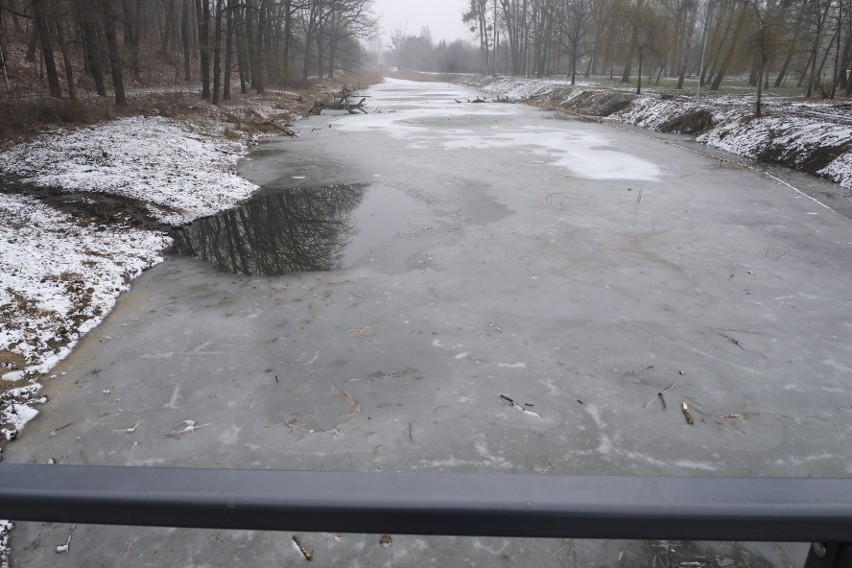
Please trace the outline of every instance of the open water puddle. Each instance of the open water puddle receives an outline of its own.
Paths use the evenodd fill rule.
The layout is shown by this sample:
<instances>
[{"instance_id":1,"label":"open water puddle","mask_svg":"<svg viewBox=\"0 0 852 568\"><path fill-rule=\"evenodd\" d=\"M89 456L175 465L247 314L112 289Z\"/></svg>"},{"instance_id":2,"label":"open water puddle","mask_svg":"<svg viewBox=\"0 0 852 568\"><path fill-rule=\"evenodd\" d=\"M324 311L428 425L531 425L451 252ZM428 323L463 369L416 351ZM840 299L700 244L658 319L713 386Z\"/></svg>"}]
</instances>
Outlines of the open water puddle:
<instances>
[{"instance_id":1,"label":"open water puddle","mask_svg":"<svg viewBox=\"0 0 852 568\"><path fill-rule=\"evenodd\" d=\"M336 184L319 187L294 187L259 192L241 206L204 218L171 232L175 242L172 252L205 260L224 272L245 275L280 275L298 272L335 270L352 267L372 248L415 226L426 214L426 208L397 188L379 184Z\"/></svg>"}]
</instances>

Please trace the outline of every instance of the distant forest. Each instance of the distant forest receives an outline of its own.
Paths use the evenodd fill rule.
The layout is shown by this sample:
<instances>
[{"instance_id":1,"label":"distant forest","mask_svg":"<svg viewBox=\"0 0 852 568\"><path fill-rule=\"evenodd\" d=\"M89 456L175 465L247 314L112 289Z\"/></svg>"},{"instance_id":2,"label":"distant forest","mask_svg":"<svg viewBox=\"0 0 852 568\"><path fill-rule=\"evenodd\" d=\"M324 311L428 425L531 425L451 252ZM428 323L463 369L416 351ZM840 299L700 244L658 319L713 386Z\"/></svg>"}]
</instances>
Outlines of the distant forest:
<instances>
[{"instance_id":1,"label":"distant forest","mask_svg":"<svg viewBox=\"0 0 852 568\"><path fill-rule=\"evenodd\" d=\"M236 88L243 93L306 83L312 77L333 77L338 72L379 65L405 70L568 77L572 84L581 78L605 79L636 85L637 93L647 83L681 89L699 82L706 90L735 89L746 92L783 88L825 98L852 94L852 0L460 0L470 37L435 44L427 27L412 35L404 29L391 30L389 43L384 46L371 0L0 0L0 67L6 95L41 92L55 98L76 99L80 90L106 96L108 87L119 106L126 102L126 84L139 88L168 84L199 85L202 98L216 102L229 99Z\"/></svg>"},{"instance_id":2,"label":"distant forest","mask_svg":"<svg viewBox=\"0 0 852 568\"><path fill-rule=\"evenodd\" d=\"M464 17L478 48L471 50L466 42L443 43L434 48L427 29L416 36L395 30L387 58L393 66L424 71L474 71L528 76L563 75L575 83L578 77L606 77L627 83L635 82L639 91L643 80L657 84L665 78L681 90L687 77L700 78L700 84L718 91L725 80L753 88L801 88L809 96L834 97L837 93L851 94L850 69L852 62L852 0L468 0Z\"/></svg>"},{"instance_id":3,"label":"distant forest","mask_svg":"<svg viewBox=\"0 0 852 568\"><path fill-rule=\"evenodd\" d=\"M126 104L126 85L131 82L141 87L179 81L200 84L202 98L216 102L229 99L233 90L263 92L268 86L281 87L313 77L333 77L336 71L359 68L363 57L362 41L376 34L378 21L369 11L373 0L0 0L0 64L6 89L32 90L32 83L44 82L51 97L76 99L80 89L106 96L109 85L119 106Z\"/></svg>"}]
</instances>

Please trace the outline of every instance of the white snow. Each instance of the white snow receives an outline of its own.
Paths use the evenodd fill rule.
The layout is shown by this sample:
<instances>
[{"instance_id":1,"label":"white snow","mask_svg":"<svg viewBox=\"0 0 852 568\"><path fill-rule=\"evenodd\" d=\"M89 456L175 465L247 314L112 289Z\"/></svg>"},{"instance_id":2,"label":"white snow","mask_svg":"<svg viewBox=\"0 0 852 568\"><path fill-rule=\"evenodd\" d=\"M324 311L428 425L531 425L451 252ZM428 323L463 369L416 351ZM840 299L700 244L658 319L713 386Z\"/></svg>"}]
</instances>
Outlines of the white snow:
<instances>
[{"instance_id":1,"label":"white snow","mask_svg":"<svg viewBox=\"0 0 852 568\"><path fill-rule=\"evenodd\" d=\"M9 533L14 526L10 521L0 519L0 568L10 568L8 555L10 551L8 547L8 541Z\"/></svg>"},{"instance_id":2,"label":"white snow","mask_svg":"<svg viewBox=\"0 0 852 568\"><path fill-rule=\"evenodd\" d=\"M236 175L236 163L246 149L243 143L213 138L195 133L188 125L160 117L129 117L96 126L74 130L59 130L42 135L35 141L17 146L0 154L0 170L16 174L37 185L59 187L67 191L87 191L113 194L149 202L153 214L165 223L179 225L200 217L210 215L229 207L246 198L257 190L257 186Z\"/></svg>"},{"instance_id":3,"label":"white snow","mask_svg":"<svg viewBox=\"0 0 852 568\"><path fill-rule=\"evenodd\" d=\"M22 427L38 415L38 411L30 406L30 404L42 404L48 401L46 397L34 398L41 391L41 385L32 384L27 386L9 390L7 394L8 400L0 409L0 421L10 426L6 428L0 428L0 434L8 441L14 438Z\"/></svg>"},{"instance_id":4,"label":"white snow","mask_svg":"<svg viewBox=\"0 0 852 568\"><path fill-rule=\"evenodd\" d=\"M163 260L160 251L171 242L166 235L138 229L97 226L81 226L69 215L50 208L33 198L4 194L0 200L0 271L4 275L0 296L0 350L22 355L26 362L25 374L45 373L68 354L80 336L95 327L112 308L118 295L128 289L130 281L147 268ZM21 379L21 372L4 372L0 368L0 376L7 380Z\"/></svg>"}]
</instances>

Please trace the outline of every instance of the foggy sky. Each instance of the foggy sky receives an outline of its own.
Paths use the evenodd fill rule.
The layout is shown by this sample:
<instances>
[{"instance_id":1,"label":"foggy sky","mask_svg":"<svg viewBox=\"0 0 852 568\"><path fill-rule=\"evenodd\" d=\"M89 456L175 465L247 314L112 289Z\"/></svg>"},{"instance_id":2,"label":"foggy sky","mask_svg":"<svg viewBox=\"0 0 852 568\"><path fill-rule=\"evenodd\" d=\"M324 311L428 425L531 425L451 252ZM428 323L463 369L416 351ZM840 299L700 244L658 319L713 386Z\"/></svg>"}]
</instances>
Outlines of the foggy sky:
<instances>
[{"instance_id":1,"label":"foggy sky","mask_svg":"<svg viewBox=\"0 0 852 568\"><path fill-rule=\"evenodd\" d=\"M382 33L386 45L390 36L390 30L395 27L407 28L407 35L419 35L422 26L429 26L432 38L436 44L445 38L448 43L456 39L470 39L470 33L460 19L467 0L374 0L373 13L382 16L380 24Z\"/></svg>"}]
</instances>

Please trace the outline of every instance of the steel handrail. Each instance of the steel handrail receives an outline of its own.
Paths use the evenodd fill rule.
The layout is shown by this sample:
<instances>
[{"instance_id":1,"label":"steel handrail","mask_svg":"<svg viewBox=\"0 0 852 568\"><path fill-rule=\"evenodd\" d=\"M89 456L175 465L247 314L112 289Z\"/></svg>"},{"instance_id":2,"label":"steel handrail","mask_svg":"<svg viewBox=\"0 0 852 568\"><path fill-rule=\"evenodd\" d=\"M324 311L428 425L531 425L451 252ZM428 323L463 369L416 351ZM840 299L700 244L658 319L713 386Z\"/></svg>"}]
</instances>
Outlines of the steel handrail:
<instances>
[{"instance_id":1,"label":"steel handrail","mask_svg":"<svg viewBox=\"0 0 852 568\"><path fill-rule=\"evenodd\" d=\"M852 541L852 479L800 478L573 476L494 474L384 473L15 464L0 464L0 517L12 520L202 528L482 536L620 539L655 539L820 542L831 548Z\"/></svg>"}]
</instances>

